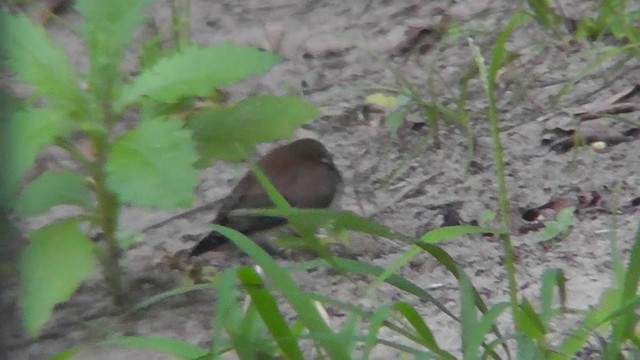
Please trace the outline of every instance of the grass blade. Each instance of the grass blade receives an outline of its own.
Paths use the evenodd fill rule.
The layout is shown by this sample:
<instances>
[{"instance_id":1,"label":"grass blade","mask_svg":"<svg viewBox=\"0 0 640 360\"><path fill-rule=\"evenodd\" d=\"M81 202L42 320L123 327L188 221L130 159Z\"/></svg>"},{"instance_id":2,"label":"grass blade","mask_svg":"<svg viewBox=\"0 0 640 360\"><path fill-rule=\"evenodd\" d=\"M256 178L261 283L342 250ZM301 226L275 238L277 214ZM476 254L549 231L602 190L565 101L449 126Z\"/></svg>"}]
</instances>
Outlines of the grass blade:
<instances>
[{"instance_id":1,"label":"grass blade","mask_svg":"<svg viewBox=\"0 0 640 360\"><path fill-rule=\"evenodd\" d=\"M419 335L421 340L421 344L444 359L456 359L453 355L442 349L437 343L429 327L423 320L415 308L404 302L399 302L394 305L396 310L402 314L405 318L413 327Z\"/></svg>"},{"instance_id":2,"label":"grass blade","mask_svg":"<svg viewBox=\"0 0 640 360\"><path fill-rule=\"evenodd\" d=\"M362 358L363 360L368 359L373 348L377 343L377 337L380 329L383 325L386 319L390 314L392 310L391 305L386 305L379 306L370 318L370 321L367 333L366 339L365 339L362 352L363 352Z\"/></svg>"},{"instance_id":3,"label":"grass blade","mask_svg":"<svg viewBox=\"0 0 640 360\"><path fill-rule=\"evenodd\" d=\"M140 302L134 306L129 312L130 314L139 311L155 304L165 299L193 291L212 289L216 289L216 284L209 283L205 284L200 284L176 288L168 290L150 297Z\"/></svg>"},{"instance_id":4,"label":"grass blade","mask_svg":"<svg viewBox=\"0 0 640 360\"><path fill-rule=\"evenodd\" d=\"M309 330L314 340L326 351L330 358L339 359L345 359L350 356L344 347L343 341L329 328L322 318L317 309L284 269L279 266L264 250L244 235L234 230L216 225L215 224L214 229L233 241L237 246L254 259L254 260L264 271L266 277L271 280L273 285L287 300L296 312L299 318Z\"/></svg>"},{"instance_id":5,"label":"grass blade","mask_svg":"<svg viewBox=\"0 0 640 360\"><path fill-rule=\"evenodd\" d=\"M414 258L421 253L421 249L417 243L434 244L447 240L452 240L468 234L494 232L498 231L496 229L479 227L480 226L462 225L460 226L453 226L434 229L421 236L416 244L412 245L410 249L406 251L398 260L387 268L384 273L378 276L367 288L367 292L370 292L377 288L391 275L407 264Z\"/></svg>"},{"instance_id":6,"label":"grass blade","mask_svg":"<svg viewBox=\"0 0 640 360\"><path fill-rule=\"evenodd\" d=\"M235 328L241 319L240 310L236 303L237 293L235 286L236 268L226 270L222 275L219 282L216 287L218 291L218 297L216 305L215 319L213 333L213 340L210 351L213 354L220 354L227 350L224 338L224 330L230 331L235 334Z\"/></svg>"},{"instance_id":7,"label":"grass blade","mask_svg":"<svg viewBox=\"0 0 640 360\"><path fill-rule=\"evenodd\" d=\"M291 332L284 318L277 305L275 298L265 287L262 279L255 269L247 267L238 268L238 277L253 300L253 303L273 337L280 347L281 351L286 355L288 359L304 359L300 349L297 345L297 340Z\"/></svg>"},{"instance_id":8,"label":"grass blade","mask_svg":"<svg viewBox=\"0 0 640 360\"><path fill-rule=\"evenodd\" d=\"M638 286L640 279L640 267L637 265L640 264L640 224L637 229L627 269L624 278L624 282L620 304L621 308L626 303L631 302L636 297ZM612 331L611 348L618 348L628 339L633 336L635 326L638 320L634 310L630 309L628 316L622 316L612 322L613 327Z\"/></svg>"},{"instance_id":9,"label":"grass blade","mask_svg":"<svg viewBox=\"0 0 640 360\"><path fill-rule=\"evenodd\" d=\"M181 359L192 359L207 355L207 350L187 342L163 336L125 336L112 339L106 341L105 344L110 345L133 347L161 352L162 353L171 355Z\"/></svg>"},{"instance_id":10,"label":"grass blade","mask_svg":"<svg viewBox=\"0 0 640 360\"><path fill-rule=\"evenodd\" d=\"M548 269L543 273L540 291L540 297L541 305L540 318L544 326L548 326L551 318L557 312L552 308L553 298L553 289L557 286L561 307L564 308L566 303L566 286L565 288L566 279L564 273L561 269Z\"/></svg>"}]
</instances>

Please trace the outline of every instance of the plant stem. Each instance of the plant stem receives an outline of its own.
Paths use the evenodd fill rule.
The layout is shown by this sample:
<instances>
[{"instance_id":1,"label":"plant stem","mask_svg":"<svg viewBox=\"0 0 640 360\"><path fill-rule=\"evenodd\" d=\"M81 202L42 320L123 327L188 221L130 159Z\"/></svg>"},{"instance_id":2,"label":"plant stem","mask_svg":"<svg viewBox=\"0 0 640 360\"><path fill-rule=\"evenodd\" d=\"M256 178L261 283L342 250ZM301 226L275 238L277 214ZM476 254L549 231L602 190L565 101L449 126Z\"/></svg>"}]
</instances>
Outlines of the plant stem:
<instances>
[{"instance_id":1,"label":"plant stem","mask_svg":"<svg viewBox=\"0 0 640 360\"><path fill-rule=\"evenodd\" d=\"M191 5L189 0L171 0L170 4L172 16L172 24L174 35L175 45L177 49L181 50L189 46L191 37L190 23L191 11Z\"/></svg>"},{"instance_id":2,"label":"plant stem","mask_svg":"<svg viewBox=\"0 0 640 360\"><path fill-rule=\"evenodd\" d=\"M91 173L95 183L95 190L97 201L97 212L98 222L103 234L103 239L106 244L106 252L98 254L102 266L105 279L112 293L114 304L118 306L124 305L125 295L123 283L122 269L119 261L121 253L116 237L120 208L120 204L116 195L107 187L106 180L105 166L108 152L108 138L106 134L103 133L92 136L96 152L96 160L91 169Z\"/></svg>"},{"instance_id":3,"label":"plant stem","mask_svg":"<svg viewBox=\"0 0 640 360\"><path fill-rule=\"evenodd\" d=\"M516 278L516 270L514 262L513 248L510 235L510 224L508 200L506 184L505 165L500 137L498 113L495 98L495 83L498 70L488 71L479 48L469 39L470 43L488 101L488 115L492 139L494 146L494 159L496 170L496 174L498 185L498 197L502 229L500 236L504 253L504 261L507 273L510 299L514 324L519 331L519 325L516 315L519 310L518 295L518 290ZM498 60L494 57L492 67L493 68ZM506 36L507 32L503 30L502 35Z\"/></svg>"},{"instance_id":4,"label":"plant stem","mask_svg":"<svg viewBox=\"0 0 640 360\"><path fill-rule=\"evenodd\" d=\"M107 147L107 143L102 134L98 135L94 135L91 139L96 149L96 160L93 162L88 159L79 151L77 147L63 137L59 137L55 139L55 143L66 151L87 170L93 179L97 201L96 215L92 218L92 222L97 223L101 228L107 247L106 252L98 253L98 257L102 265L105 278L114 297L114 303L118 306L124 305L124 290L122 282L122 271L119 264L120 250L115 236L120 207L116 196L110 191L106 185L106 176L104 172L104 166L106 161Z\"/></svg>"}]
</instances>

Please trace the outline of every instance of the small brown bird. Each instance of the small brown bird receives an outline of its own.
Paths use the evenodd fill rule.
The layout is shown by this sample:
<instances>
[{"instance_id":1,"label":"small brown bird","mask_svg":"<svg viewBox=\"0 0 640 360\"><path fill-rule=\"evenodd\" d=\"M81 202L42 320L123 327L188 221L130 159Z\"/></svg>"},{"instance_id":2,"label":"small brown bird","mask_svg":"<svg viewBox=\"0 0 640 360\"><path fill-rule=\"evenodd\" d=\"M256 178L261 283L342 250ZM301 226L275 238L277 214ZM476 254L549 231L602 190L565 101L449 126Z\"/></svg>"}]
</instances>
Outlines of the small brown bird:
<instances>
[{"instance_id":1,"label":"small brown bird","mask_svg":"<svg viewBox=\"0 0 640 360\"><path fill-rule=\"evenodd\" d=\"M257 165L265 174L279 192L293 208L328 208L336 198L342 183L341 174L334 164L331 155L322 143L313 139L305 138L274 149L259 160ZM232 210L243 209L269 208L274 206L272 202L253 172L249 171L224 200L220 209L213 223L234 229L248 236L286 224L287 220L281 217L250 215L231 215ZM191 251L190 256L195 256L215 249L229 241L226 237L213 230L197 244Z\"/></svg>"}]
</instances>

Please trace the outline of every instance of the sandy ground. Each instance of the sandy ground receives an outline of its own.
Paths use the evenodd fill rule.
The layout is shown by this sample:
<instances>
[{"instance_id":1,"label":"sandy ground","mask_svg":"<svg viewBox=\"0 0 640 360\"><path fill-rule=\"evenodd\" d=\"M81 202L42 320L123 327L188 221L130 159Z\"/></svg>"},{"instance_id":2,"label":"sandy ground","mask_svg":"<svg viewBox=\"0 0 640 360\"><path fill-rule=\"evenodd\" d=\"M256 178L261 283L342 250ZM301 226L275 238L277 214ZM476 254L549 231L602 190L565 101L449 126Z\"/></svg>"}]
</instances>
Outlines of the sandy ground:
<instances>
[{"instance_id":1,"label":"sandy ground","mask_svg":"<svg viewBox=\"0 0 640 360\"><path fill-rule=\"evenodd\" d=\"M264 76L230 88L232 100L268 91L278 94L304 94L307 100L320 106L324 115L295 134L319 138L331 151L347 182L341 207L373 218L394 229L414 236L441 225L443 209L454 208L464 220L478 219L485 210L498 211L492 146L486 113L486 97L478 80L471 80L466 105L478 143L477 152L469 156L467 135L454 125L443 125L438 134L443 146L421 148L429 129L403 129L397 136L359 112L366 96L385 88L399 87L389 67L399 70L430 100L432 95L453 110L460 90L459 80L473 61L467 37L471 37L488 57L495 37L517 7L512 1L335 1L248 0L243 2L192 0L193 40L201 44L216 44L226 40L268 48L282 34L279 50L284 60ZM589 45L556 40L533 23L516 32L507 47L520 55L502 73L497 95L507 167L506 173L515 230L519 225L519 210L541 205L554 196L577 198L579 194L597 191L607 204L626 204L640 193L640 141L627 141L598 152L587 147L576 152L558 153L541 144L542 131L563 120L558 114L619 92L634 85L640 75L640 62L634 59L619 67L610 59L576 83L555 107L551 98L602 54L605 43ZM10 283L2 298L4 324L8 330L3 353L10 359L42 359L71 346L99 341L108 333L166 335L206 346L211 337L215 294L203 292L168 300L127 319L116 316L99 275L85 283L71 301L58 307L39 340L30 340L20 329L16 282ZM616 217L596 209L580 212L574 230L562 240L539 244L535 231L514 236L521 293L536 303L541 275L548 268L563 268L568 278L568 306L586 310L611 283L610 230L615 219L618 245L626 257L639 218L637 208L628 208ZM175 252L193 245L179 239L186 234L198 235L206 232L215 213L201 212L148 233L145 244L127 253L125 263L133 293L140 299L177 285L177 275L159 262L164 251ZM460 345L460 327L433 307L387 286L380 288L373 299L360 296L370 279L348 280L324 271L296 274L297 280L307 289L370 309L379 304L403 299L418 306L442 347L457 353ZM470 276L489 305L509 298L500 242L486 237L467 237L442 245ZM431 258L423 256L399 272L423 288L435 286L430 293L447 306L458 310L457 281ZM429 27L440 23L444 14L461 23L461 35L438 40L430 51L424 54L391 57L410 27ZM196 206L221 198L245 171L243 166L219 163L201 173ZM351 249L361 260L383 266L393 263L404 250L382 240L354 234ZM132 349L96 347L80 352L77 359L163 359L168 357ZM68 50L76 67L87 68L82 44L59 25L49 25L51 36ZM120 222L125 229L137 230L176 213L126 209ZM619 135L631 127L608 119L591 121L597 132L604 131ZM163 0L149 9L149 15L162 29L168 25L169 9ZM593 2L560 1L567 15L591 14ZM234 265L246 260L230 253L217 256L216 266ZM377 347L374 358L387 359L395 357L391 350ZM33 222L43 223L64 214L65 209L56 209L50 216ZM557 323L560 333L576 320L566 318ZM79 21L78 15L69 11L62 17L73 24ZM124 66L131 71L136 67L133 52ZM408 114L409 121L420 121L420 112ZM135 36L142 39L148 31L142 28ZM503 332L508 333L511 327L503 320ZM637 113L622 115L637 121ZM382 333L391 340L398 340L394 334ZM335 315L336 325L345 318Z\"/></svg>"}]
</instances>

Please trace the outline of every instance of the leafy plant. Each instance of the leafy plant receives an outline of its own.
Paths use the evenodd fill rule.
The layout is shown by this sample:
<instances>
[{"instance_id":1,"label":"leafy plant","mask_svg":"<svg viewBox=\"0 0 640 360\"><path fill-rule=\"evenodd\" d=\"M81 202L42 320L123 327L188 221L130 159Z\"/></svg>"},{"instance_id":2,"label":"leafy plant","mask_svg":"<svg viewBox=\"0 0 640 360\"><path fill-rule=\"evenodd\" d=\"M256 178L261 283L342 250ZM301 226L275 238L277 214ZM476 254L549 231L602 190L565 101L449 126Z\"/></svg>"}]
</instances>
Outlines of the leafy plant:
<instances>
[{"instance_id":1,"label":"leafy plant","mask_svg":"<svg viewBox=\"0 0 640 360\"><path fill-rule=\"evenodd\" d=\"M253 168L277 208L250 211L258 214L287 217L308 247L318 251L323 258L283 268L248 238L233 230L215 227L255 260L259 268L231 267L210 283L171 290L139 303L132 311L145 308L170 296L203 289L216 289L218 294L212 345L208 350L174 339L154 336L109 338L104 344L152 349L186 359L214 359L234 351L239 358L276 357L300 359L307 354L304 344L311 344L319 358L370 358L374 346L386 346L418 359L456 357L438 342L429 320L419 312L425 303L461 324L461 353L465 359L511 358L509 342L517 343L516 359L572 359L595 338L602 358L618 359L637 354L640 341L637 336L640 270L640 226L637 230L627 267L612 249L613 285L603 293L598 304L587 310L566 309L566 277L561 269L548 269L542 274L538 298L520 296L510 234L505 167L495 95L499 71L512 55L505 48L509 36L532 17L517 11L498 35L488 62L479 48L470 41L475 67L465 74L458 106L463 120L467 81L479 74L488 102L487 114L494 143L500 229L460 226L437 229L415 238L399 234L381 225L347 212L292 209L258 169ZM8 17L12 36L24 30L27 50L11 49L14 72L46 98L48 106L38 109L31 98L9 123L14 156L8 178L15 187L40 148L50 143L68 150L83 172L63 168L45 172L18 196L2 187L2 198L12 200L16 211L27 217L40 214L56 204L73 204L85 209L81 215L59 221L29 233L32 240L20 263L25 290L22 305L30 332L37 333L56 302L64 301L93 269L94 257L103 263L108 280L118 279L117 255L132 238L117 227L118 209L125 203L148 207L189 206L196 167L206 166L217 159L239 160L254 143L287 136L294 127L317 113L314 108L294 97L259 96L228 105L218 99L214 88L241 80L245 76L267 70L276 60L272 55L226 44L211 49L191 46L184 31L178 33L180 52L167 51L150 45L142 74L125 85L112 64L104 65L102 56L92 56L88 91L81 90L79 78L42 31L20 17ZM438 244L464 235L495 232L502 241L510 301L486 305L470 278ZM366 276L373 279L361 296L376 301L374 293L383 283L403 293L403 301L384 303L374 301L375 309L366 309L317 293L308 292L294 281L293 273L314 268L333 268L347 276ZM385 268L355 260L336 257L325 251L313 230L328 223L338 230L356 231L410 245L394 264ZM454 276L459 285L461 309L458 315L424 289L397 273L423 252L429 254ZM421 99L407 81L405 98L392 98L391 114L400 114L414 104L421 108L437 130L438 113L444 109L434 98L432 104ZM551 26L558 20L547 1L528 1L537 21ZM127 108L138 107L142 117L133 129L116 133L114 126ZM557 332L555 319L569 312L580 316L580 324L561 335ZM558 236L573 224L573 209L564 209L549 232ZM70 136L80 130L95 149L92 154L83 153ZM340 327L325 316L325 307L337 308L348 314ZM95 245L80 228L84 222L102 232L102 244ZM504 335L495 324L502 314L509 314L516 329ZM121 55L120 43L112 40L95 52ZM195 96L207 97L212 103L204 107L195 106ZM71 359L78 346L57 355L56 359ZM285 318L283 304L291 308L296 320ZM213 73L237 65L244 70L218 74ZM602 1L615 7L625 1ZM47 64L55 64L61 70L53 73ZM80 0L79 7L107 5L87 4ZM493 220L493 214L484 214L485 222ZM148 192L151 183L162 189ZM203 66L206 60L221 66ZM180 176L167 173L178 168ZM116 9L125 1L117 0ZM38 299L36 290L45 295ZM619 6L613 13L622 14Z\"/></svg>"},{"instance_id":2,"label":"leafy plant","mask_svg":"<svg viewBox=\"0 0 640 360\"><path fill-rule=\"evenodd\" d=\"M543 242L550 240L559 236L568 234L571 229L575 223L576 220L574 215L575 207L569 207L561 210L557 215L556 220L552 220L545 222L545 226L543 230L538 233L539 240Z\"/></svg>"},{"instance_id":3,"label":"leafy plant","mask_svg":"<svg viewBox=\"0 0 640 360\"><path fill-rule=\"evenodd\" d=\"M603 0L599 3L598 10L598 16L594 18L590 17L586 17L579 22L576 32L576 38L581 39L587 38L593 40L607 33L613 36L615 39L624 40L632 44L637 44L640 39L640 33L637 28L637 21L640 20L640 8L629 10L627 0Z\"/></svg>"},{"instance_id":4,"label":"leafy plant","mask_svg":"<svg viewBox=\"0 0 640 360\"><path fill-rule=\"evenodd\" d=\"M555 11L551 6L548 0L526 0L527 3L532 11L532 15L540 25L546 28L551 29L557 34L558 32L558 26L561 22L562 18Z\"/></svg>"},{"instance_id":5,"label":"leafy plant","mask_svg":"<svg viewBox=\"0 0 640 360\"><path fill-rule=\"evenodd\" d=\"M94 271L94 261L98 261L117 304L126 304L120 263L121 245L127 242L118 224L121 208L126 204L143 207L168 209L189 206L193 200L193 189L199 180L195 164L203 168L218 159L240 159L256 143L288 137L296 127L318 115L317 108L296 97L259 96L234 104L214 103L189 113L184 122L176 118L174 106L199 96L215 95L216 89L266 71L279 61L278 56L251 48L226 43L210 47L182 43L179 51L159 53L128 83L121 74L120 67L124 51L131 44L131 33L142 23L147 0L116 0L110 1L78 0L75 8L83 16L83 22L77 30L87 45L90 66L87 73L78 73L69 62L65 53L50 40L43 28L22 15L1 14L1 21L7 28L7 37L2 45L7 55L7 64L19 80L33 86L34 94L12 113L8 127L11 157L0 195L1 200L11 202L18 215L31 216L41 214L56 205L69 204L78 206L82 211L80 215L61 220L29 232L30 242L20 260L20 273L24 288L21 305L29 334L37 335L56 304L69 298L81 282ZM63 148L75 163L73 168L47 170L18 193L16 189L39 152L48 146ZM140 119L123 131L119 125L125 113L136 108L142 109ZM100 233L92 242L88 233Z\"/></svg>"}]
</instances>

